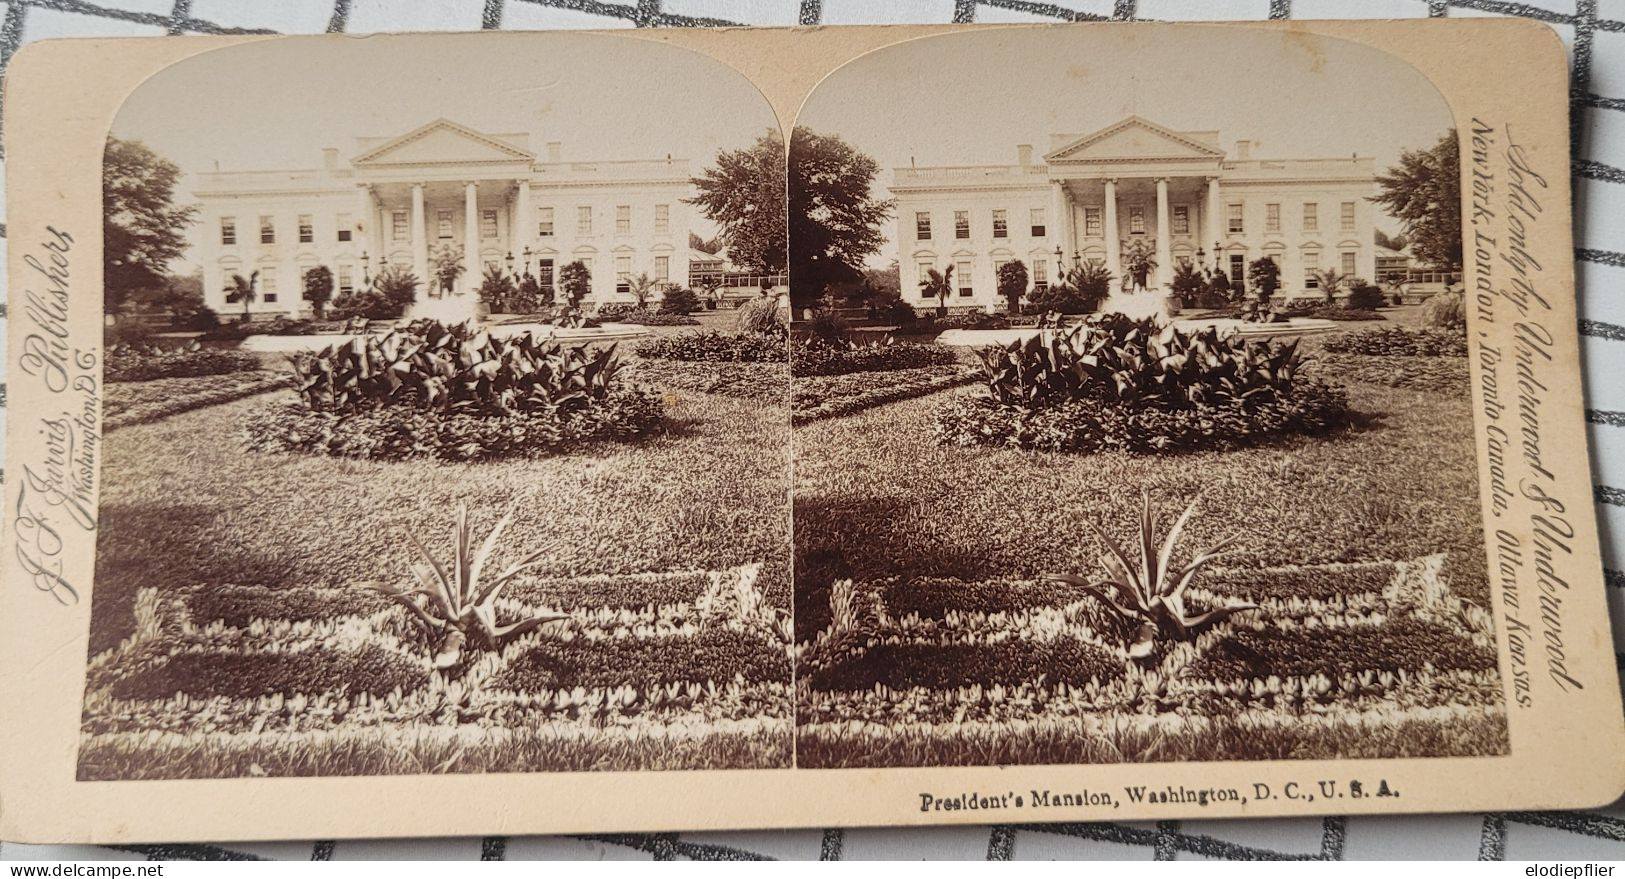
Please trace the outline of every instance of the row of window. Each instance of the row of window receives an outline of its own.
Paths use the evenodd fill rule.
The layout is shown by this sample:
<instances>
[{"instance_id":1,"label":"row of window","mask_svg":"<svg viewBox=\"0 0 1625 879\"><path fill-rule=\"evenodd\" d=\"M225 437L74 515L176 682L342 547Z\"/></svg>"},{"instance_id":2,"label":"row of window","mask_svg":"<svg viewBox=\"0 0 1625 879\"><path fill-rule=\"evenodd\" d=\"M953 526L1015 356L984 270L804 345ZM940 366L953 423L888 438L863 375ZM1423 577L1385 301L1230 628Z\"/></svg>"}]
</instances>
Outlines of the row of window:
<instances>
[{"instance_id":1,"label":"row of window","mask_svg":"<svg viewBox=\"0 0 1625 879\"><path fill-rule=\"evenodd\" d=\"M954 238L959 239L969 239L971 235L970 210L954 210L953 215ZM1029 233L1031 237L1040 238L1045 237L1047 228L1046 221L1046 211L1041 208L1034 208L1029 211ZM932 214L928 211L919 211L915 213L916 239L921 241L932 240ZM992 214L992 232L994 238L1009 238L1008 212L1003 209L993 209Z\"/></svg>"},{"instance_id":2,"label":"row of window","mask_svg":"<svg viewBox=\"0 0 1625 879\"><path fill-rule=\"evenodd\" d=\"M537 213L537 236L543 238L555 237L556 233L555 207L540 207ZM577 206L575 210L575 232L577 236L594 235L594 212L592 206ZM626 235L632 232L632 205L617 205L614 209L614 229L616 235ZM661 203L653 206L653 229L656 234L670 233L670 204Z\"/></svg>"},{"instance_id":3,"label":"row of window","mask_svg":"<svg viewBox=\"0 0 1625 879\"><path fill-rule=\"evenodd\" d=\"M258 220L258 239L260 244L275 244L277 240L277 229L274 215L259 215ZM296 234L299 243L313 243L315 236L313 214L299 214L296 219ZM227 216L220 219L220 242L224 245L234 245L238 243L238 230L236 217ZM339 213L336 219L336 233L335 240L339 242L352 242L352 232L351 215L347 213Z\"/></svg>"},{"instance_id":4,"label":"row of window","mask_svg":"<svg viewBox=\"0 0 1625 879\"><path fill-rule=\"evenodd\" d=\"M1084 206L1084 235L1089 238L1103 238L1103 206ZM1187 205L1173 205L1170 209L1170 223L1174 236L1191 234L1191 208ZM1147 233L1146 206L1137 204L1126 205L1129 234L1139 235ZM970 210L954 210L953 215L953 234L955 239L964 240L972 238ZM1230 233L1245 233L1245 211L1243 203L1233 202L1228 205L1227 228ZM927 241L934 239L931 211L916 211L915 216L916 240ZM1008 211L994 208L991 213L992 238L1009 238ZM1047 228L1045 209L1034 208L1029 211L1029 234L1035 238L1045 237ZM1314 202L1305 202L1302 207L1302 230L1319 231L1319 204ZM1265 232L1281 232L1281 203L1266 203L1265 208ZM1345 201L1340 204L1340 226L1343 231L1354 231L1356 226L1356 201Z\"/></svg>"},{"instance_id":5,"label":"row of window","mask_svg":"<svg viewBox=\"0 0 1625 879\"><path fill-rule=\"evenodd\" d=\"M952 280L958 296L967 298L974 297L974 262L968 258L954 261ZM1304 285L1305 289L1319 289L1320 256L1317 251L1308 250L1303 253ZM1029 277L1034 289L1044 289L1049 285L1047 259L1035 258L1029 266ZM1230 254L1228 266L1228 276L1231 283L1245 283L1248 261L1244 254ZM1357 270L1357 252L1344 251L1339 254L1338 272L1346 276L1354 276ZM917 264L917 278L925 279L928 271L937 269L936 264L928 260L919 260ZM997 278L1000 269L1011 260L995 260L993 277ZM930 300L936 298L922 289L919 293L923 299ZM1281 268L1279 254L1267 254Z\"/></svg>"},{"instance_id":6,"label":"row of window","mask_svg":"<svg viewBox=\"0 0 1625 879\"><path fill-rule=\"evenodd\" d=\"M1319 231L1319 204L1315 202L1303 202L1301 210L1301 230L1306 231ZM1357 202L1344 200L1340 205L1339 225L1341 231L1351 232L1356 230ZM1240 203L1229 203L1227 214L1227 230L1231 233L1241 233L1245 231L1244 205ZM1264 231L1269 232L1281 232L1281 202L1265 203Z\"/></svg>"},{"instance_id":7,"label":"row of window","mask_svg":"<svg viewBox=\"0 0 1625 879\"><path fill-rule=\"evenodd\" d=\"M402 209L389 211L391 241L402 242L410 240L410 211ZM485 240L497 239L499 232L497 209L481 209L479 217L479 237ZM440 239L454 238L454 210L439 209L434 212L436 237ZM555 237L555 208L541 207L537 216L537 235L543 238ZM274 215L259 215L258 220L258 239L260 244L274 244L278 241ZM632 205L617 205L614 210L614 228L617 235L631 234L632 225ZM576 210L576 235L581 236L593 234L593 210L591 206L578 206ZM299 243L313 243L315 236L313 214L300 214L297 218L297 239ZM237 218L227 216L220 219L220 242L224 245L238 244ZM656 204L654 208L654 232L670 233L670 204ZM339 213L336 219L336 242L352 242L351 214Z\"/></svg>"}]
</instances>

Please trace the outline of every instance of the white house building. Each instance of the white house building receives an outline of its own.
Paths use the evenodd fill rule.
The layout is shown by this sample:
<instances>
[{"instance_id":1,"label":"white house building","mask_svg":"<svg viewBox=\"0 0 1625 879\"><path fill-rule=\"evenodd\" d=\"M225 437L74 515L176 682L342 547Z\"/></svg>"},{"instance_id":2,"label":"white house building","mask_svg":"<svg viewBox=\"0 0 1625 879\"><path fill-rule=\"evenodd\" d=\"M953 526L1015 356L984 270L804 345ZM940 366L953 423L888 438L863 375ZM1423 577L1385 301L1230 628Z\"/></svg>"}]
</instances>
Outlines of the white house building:
<instances>
[{"instance_id":1,"label":"white house building","mask_svg":"<svg viewBox=\"0 0 1625 879\"><path fill-rule=\"evenodd\" d=\"M1317 292L1316 273L1327 269L1375 280L1374 210L1368 199L1375 191L1373 161L1366 157L1253 159L1249 140L1237 142L1233 155L1220 148L1217 131L1177 131L1131 116L1089 135L1052 135L1051 151L1035 164L1031 145L1018 145L1015 165L895 168L891 191L896 201L898 261L902 294L924 305L937 303L919 291L926 270L952 267L955 292L949 306L1003 310L996 288L997 267L1014 259L1026 262L1032 286L1046 286L1077 260L1100 260L1121 283L1124 251L1130 241L1141 240L1152 246L1156 265L1149 287L1168 290L1175 266L1184 260L1225 271L1233 282L1244 278L1247 264L1263 256L1276 260L1281 269L1281 296Z\"/></svg>"},{"instance_id":2,"label":"white house building","mask_svg":"<svg viewBox=\"0 0 1625 879\"><path fill-rule=\"evenodd\" d=\"M309 313L302 296L304 273L320 265L332 270L337 294L360 287L385 264L409 268L425 286L432 280L431 254L447 246L462 258L464 291L477 289L486 266L534 274L544 286L553 284L561 267L579 259L593 272L588 302L632 301L628 279L644 273L661 282L685 283L688 277L690 168L686 160L669 157L635 161L565 161L560 142L547 142L543 157L533 153L526 133L484 133L441 118L396 137L359 137L347 160L334 148L325 149L319 168L201 173L195 195L200 203L200 222L194 227L207 305L223 314L241 313L241 306L226 303L226 289L234 274L258 273L256 315Z\"/></svg>"}]
</instances>

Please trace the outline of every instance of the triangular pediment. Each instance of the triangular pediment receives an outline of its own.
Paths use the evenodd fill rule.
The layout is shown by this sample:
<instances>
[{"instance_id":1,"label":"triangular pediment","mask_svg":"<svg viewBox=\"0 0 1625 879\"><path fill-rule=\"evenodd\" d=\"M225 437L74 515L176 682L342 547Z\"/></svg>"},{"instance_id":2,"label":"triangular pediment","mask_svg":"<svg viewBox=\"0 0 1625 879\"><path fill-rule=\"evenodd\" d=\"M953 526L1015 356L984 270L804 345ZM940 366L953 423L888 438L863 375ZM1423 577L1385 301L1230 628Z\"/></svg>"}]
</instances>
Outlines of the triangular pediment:
<instances>
[{"instance_id":1,"label":"triangular pediment","mask_svg":"<svg viewBox=\"0 0 1625 879\"><path fill-rule=\"evenodd\" d=\"M411 164L517 162L534 160L534 155L503 140L444 119L439 119L408 133L367 148L351 162L356 166Z\"/></svg>"},{"instance_id":2,"label":"triangular pediment","mask_svg":"<svg viewBox=\"0 0 1625 879\"><path fill-rule=\"evenodd\" d=\"M1120 122L1070 141L1046 155L1046 162L1164 159L1223 159L1222 150L1187 135L1137 117L1129 117Z\"/></svg>"}]
</instances>

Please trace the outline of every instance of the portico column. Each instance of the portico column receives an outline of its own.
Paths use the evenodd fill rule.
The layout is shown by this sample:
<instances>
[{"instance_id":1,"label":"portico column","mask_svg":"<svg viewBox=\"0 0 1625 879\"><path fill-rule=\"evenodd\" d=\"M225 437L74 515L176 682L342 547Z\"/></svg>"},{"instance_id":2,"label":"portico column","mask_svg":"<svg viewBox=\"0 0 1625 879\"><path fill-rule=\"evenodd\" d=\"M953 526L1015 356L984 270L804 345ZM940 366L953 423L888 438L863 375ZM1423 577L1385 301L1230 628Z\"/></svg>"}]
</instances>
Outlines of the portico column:
<instances>
[{"instance_id":1,"label":"portico column","mask_svg":"<svg viewBox=\"0 0 1625 879\"><path fill-rule=\"evenodd\" d=\"M411 198L411 235L413 258L413 270L419 282L421 291L426 293L433 287L429 272L427 243L425 225L424 185L416 182L412 185Z\"/></svg>"},{"instance_id":2,"label":"portico column","mask_svg":"<svg viewBox=\"0 0 1625 879\"><path fill-rule=\"evenodd\" d=\"M1168 195L1168 181L1165 177L1156 179L1157 239L1155 257L1157 264L1155 278L1158 291L1165 291L1171 284L1172 270L1170 213Z\"/></svg>"},{"instance_id":3,"label":"portico column","mask_svg":"<svg viewBox=\"0 0 1625 879\"><path fill-rule=\"evenodd\" d=\"M467 182L465 186L464 281L465 292L472 293L478 288L482 271L479 262L479 243L478 190L476 182Z\"/></svg>"},{"instance_id":4,"label":"portico column","mask_svg":"<svg viewBox=\"0 0 1625 879\"><path fill-rule=\"evenodd\" d=\"M1071 251L1073 243L1065 238L1066 227L1065 216L1069 210L1063 181L1052 180L1051 216L1047 225L1048 237L1058 250L1065 254ZM1065 261L1063 257L1061 264L1056 266L1054 282L1059 283L1065 276Z\"/></svg>"},{"instance_id":5,"label":"portico column","mask_svg":"<svg viewBox=\"0 0 1625 879\"><path fill-rule=\"evenodd\" d=\"M1112 277L1112 283L1120 286L1123 279L1119 245L1119 236L1116 183L1116 178L1106 178L1104 182L1104 226L1106 257L1106 267Z\"/></svg>"},{"instance_id":6,"label":"portico column","mask_svg":"<svg viewBox=\"0 0 1625 879\"><path fill-rule=\"evenodd\" d=\"M526 179L520 179L517 183L516 213L517 217L512 238L516 259L523 260L522 252L530 245L536 227L536 220L532 210L530 196L530 182Z\"/></svg>"},{"instance_id":7,"label":"portico column","mask_svg":"<svg viewBox=\"0 0 1625 879\"><path fill-rule=\"evenodd\" d=\"M381 231L377 222L378 211L371 185L363 185L358 187L359 208L352 226L352 234L354 246L368 255L369 260L381 258ZM353 230L354 225L360 225L365 231L364 236L356 236ZM370 267L358 265L366 276L370 276ZM366 281L365 277L356 279L352 282L359 286Z\"/></svg>"},{"instance_id":8,"label":"portico column","mask_svg":"<svg viewBox=\"0 0 1625 879\"><path fill-rule=\"evenodd\" d=\"M1218 249L1221 238L1221 210L1219 194L1219 182L1217 177L1208 177L1207 182L1207 222L1205 232L1206 239L1215 249L1214 258L1219 261Z\"/></svg>"}]
</instances>

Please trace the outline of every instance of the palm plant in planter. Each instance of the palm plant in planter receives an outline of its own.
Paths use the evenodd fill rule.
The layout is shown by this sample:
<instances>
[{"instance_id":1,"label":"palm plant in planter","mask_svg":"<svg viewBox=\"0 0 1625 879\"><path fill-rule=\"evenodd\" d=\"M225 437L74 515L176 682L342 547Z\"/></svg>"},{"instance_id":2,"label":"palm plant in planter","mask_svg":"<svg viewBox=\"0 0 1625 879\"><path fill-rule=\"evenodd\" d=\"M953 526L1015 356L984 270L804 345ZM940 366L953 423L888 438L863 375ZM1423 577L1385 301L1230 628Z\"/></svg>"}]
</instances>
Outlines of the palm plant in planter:
<instances>
[{"instance_id":1,"label":"palm plant in planter","mask_svg":"<svg viewBox=\"0 0 1625 879\"><path fill-rule=\"evenodd\" d=\"M242 321L246 323L250 320L250 307L258 299L257 283L260 273L256 270L246 278L240 274L233 274L225 290L227 303L241 303L243 308Z\"/></svg>"},{"instance_id":2,"label":"palm plant in planter","mask_svg":"<svg viewBox=\"0 0 1625 879\"><path fill-rule=\"evenodd\" d=\"M1124 274L1131 282L1130 290L1141 291L1147 290L1151 273L1159 266L1154 256L1154 246L1144 239L1137 238L1130 241L1121 254Z\"/></svg>"},{"instance_id":3,"label":"palm plant in planter","mask_svg":"<svg viewBox=\"0 0 1625 879\"><path fill-rule=\"evenodd\" d=\"M940 272L935 269L927 269L925 278L920 281L920 286L924 295L937 298L939 303L937 313L940 318L947 315L947 300L952 291L952 285L953 265L948 265L946 269Z\"/></svg>"},{"instance_id":4,"label":"palm plant in planter","mask_svg":"<svg viewBox=\"0 0 1625 879\"><path fill-rule=\"evenodd\" d=\"M1192 614L1184 605L1184 594L1198 573L1232 541L1226 540L1204 552L1197 552L1183 567L1175 568L1172 559L1186 525L1197 505L1193 500L1159 543L1148 494L1143 490L1137 558L1126 552L1095 523L1084 520L1106 551L1100 560L1108 576L1097 581L1069 574L1044 574L1043 579L1074 585L1101 601L1122 626L1127 642L1128 656L1138 659L1150 656L1159 640L1192 640L1204 630L1240 612L1257 609L1256 605L1245 603L1232 604Z\"/></svg>"},{"instance_id":5,"label":"palm plant in planter","mask_svg":"<svg viewBox=\"0 0 1625 879\"><path fill-rule=\"evenodd\" d=\"M441 295L453 293L458 280L465 271L461 253L452 244L439 245L430 256L431 270L438 286L438 290Z\"/></svg>"},{"instance_id":6,"label":"palm plant in planter","mask_svg":"<svg viewBox=\"0 0 1625 879\"><path fill-rule=\"evenodd\" d=\"M503 517L476 550L465 505L459 505L454 531L454 552L449 566L443 566L410 529L405 534L424 561L411 567L414 580L400 586L373 581L357 585L377 592L408 610L429 638L435 650L434 664L438 668L449 668L461 661L463 649L470 644L489 650L500 650L505 644L545 624L568 619L567 615L544 613L505 623L498 623L496 605L502 588L520 573L540 565L544 549L534 552L493 576L485 570L501 535L512 521L512 512Z\"/></svg>"},{"instance_id":7,"label":"palm plant in planter","mask_svg":"<svg viewBox=\"0 0 1625 879\"><path fill-rule=\"evenodd\" d=\"M1335 300L1336 294L1341 291L1349 279L1340 272L1335 269L1328 268L1314 273L1318 286L1326 304L1331 305Z\"/></svg>"}]
</instances>

